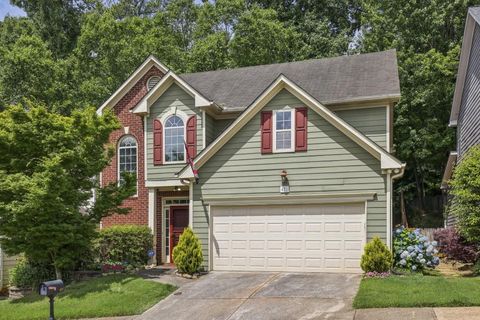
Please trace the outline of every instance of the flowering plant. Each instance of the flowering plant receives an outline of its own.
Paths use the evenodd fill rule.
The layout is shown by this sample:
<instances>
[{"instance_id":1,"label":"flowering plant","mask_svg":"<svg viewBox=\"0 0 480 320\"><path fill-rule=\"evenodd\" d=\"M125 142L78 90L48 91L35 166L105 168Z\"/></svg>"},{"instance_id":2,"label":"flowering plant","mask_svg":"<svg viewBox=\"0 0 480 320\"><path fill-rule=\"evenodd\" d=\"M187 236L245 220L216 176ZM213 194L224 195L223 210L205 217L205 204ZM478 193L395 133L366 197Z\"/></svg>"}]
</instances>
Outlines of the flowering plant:
<instances>
[{"instance_id":1,"label":"flowering plant","mask_svg":"<svg viewBox=\"0 0 480 320\"><path fill-rule=\"evenodd\" d=\"M116 273L117 272L123 272L125 269L127 265L127 263L125 262L119 262L109 260L102 264L102 272L107 273L112 272Z\"/></svg>"},{"instance_id":2,"label":"flowering plant","mask_svg":"<svg viewBox=\"0 0 480 320\"><path fill-rule=\"evenodd\" d=\"M389 272L378 272L372 271L374 272L368 272L364 274L364 277L367 278L386 278L390 276L392 274Z\"/></svg>"},{"instance_id":3,"label":"flowering plant","mask_svg":"<svg viewBox=\"0 0 480 320\"><path fill-rule=\"evenodd\" d=\"M396 228L394 235L394 266L398 268L413 271L420 271L426 268L434 268L438 265L440 260L436 255L439 251L436 249L437 243L436 241L429 242L427 237L421 234L420 229L408 229L403 227Z\"/></svg>"}]
</instances>

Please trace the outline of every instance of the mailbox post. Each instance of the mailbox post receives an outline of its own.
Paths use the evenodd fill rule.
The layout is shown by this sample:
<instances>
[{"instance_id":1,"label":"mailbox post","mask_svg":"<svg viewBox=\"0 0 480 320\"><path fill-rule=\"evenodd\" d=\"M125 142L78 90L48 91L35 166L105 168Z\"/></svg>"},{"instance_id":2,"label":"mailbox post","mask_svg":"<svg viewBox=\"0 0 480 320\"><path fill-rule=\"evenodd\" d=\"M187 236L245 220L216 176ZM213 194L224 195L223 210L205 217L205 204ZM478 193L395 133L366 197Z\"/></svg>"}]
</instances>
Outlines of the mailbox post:
<instances>
[{"instance_id":1,"label":"mailbox post","mask_svg":"<svg viewBox=\"0 0 480 320\"><path fill-rule=\"evenodd\" d=\"M45 296L49 297L50 307L50 315L49 320L55 320L54 315L54 299L58 294L64 290L64 284L62 280L52 280L54 281L49 281L41 283L39 286L39 293L41 296Z\"/></svg>"}]
</instances>

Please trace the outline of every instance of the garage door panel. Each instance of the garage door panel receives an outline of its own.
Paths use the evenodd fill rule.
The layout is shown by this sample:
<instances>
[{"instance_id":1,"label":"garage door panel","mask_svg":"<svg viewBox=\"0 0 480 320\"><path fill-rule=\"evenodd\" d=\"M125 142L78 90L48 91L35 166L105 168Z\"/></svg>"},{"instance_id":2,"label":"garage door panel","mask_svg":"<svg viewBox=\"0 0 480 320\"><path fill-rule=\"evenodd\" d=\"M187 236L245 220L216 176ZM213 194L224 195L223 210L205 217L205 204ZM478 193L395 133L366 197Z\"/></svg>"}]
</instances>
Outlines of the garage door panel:
<instances>
[{"instance_id":1,"label":"garage door panel","mask_svg":"<svg viewBox=\"0 0 480 320\"><path fill-rule=\"evenodd\" d=\"M315 272L319 271L336 272L359 272L360 259L365 239L364 214L363 204L356 205L300 206L266 207L234 207L230 208L216 207L212 208L212 261L214 270L263 271L276 271Z\"/></svg>"}]
</instances>

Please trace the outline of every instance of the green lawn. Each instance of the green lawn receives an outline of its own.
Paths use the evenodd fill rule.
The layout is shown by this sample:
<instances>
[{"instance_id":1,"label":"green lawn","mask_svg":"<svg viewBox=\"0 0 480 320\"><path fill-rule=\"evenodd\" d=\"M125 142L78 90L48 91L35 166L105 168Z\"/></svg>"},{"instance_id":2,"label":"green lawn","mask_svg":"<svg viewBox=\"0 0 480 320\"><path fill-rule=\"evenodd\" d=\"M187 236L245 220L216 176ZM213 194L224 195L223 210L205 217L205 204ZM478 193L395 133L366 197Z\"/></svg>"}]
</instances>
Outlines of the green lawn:
<instances>
[{"instance_id":1,"label":"green lawn","mask_svg":"<svg viewBox=\"0 0 480 320\"><path fill-rule=\"evenodd\" d=\"M77 283L67 286L66 290L55 299L55 315L57 320L66 319L129 315L139 314L167 296L177 288L173 286L146 280L137 276L125 275L111 275ZM34 294L25 298L14 301L4 300L0 302L0 320L6 320L24 320L48 319L49 311L48 298L42 298Z\"/></svg>"},{"instance_id":2,"label":"green lawn","mask_svg":"<svg viewBox=\"0 0 480 320\"><path fill-rule=\"evenodd\" d=\"M354 300L353 304L355 308L414 307L438 307L443 306L447 307L460 306L480 306L480 277L454 277L432 276L413 275L411 276L393 276L383 279L374 278L362 279L359 290Z\"/></svg>"}]
</instances>

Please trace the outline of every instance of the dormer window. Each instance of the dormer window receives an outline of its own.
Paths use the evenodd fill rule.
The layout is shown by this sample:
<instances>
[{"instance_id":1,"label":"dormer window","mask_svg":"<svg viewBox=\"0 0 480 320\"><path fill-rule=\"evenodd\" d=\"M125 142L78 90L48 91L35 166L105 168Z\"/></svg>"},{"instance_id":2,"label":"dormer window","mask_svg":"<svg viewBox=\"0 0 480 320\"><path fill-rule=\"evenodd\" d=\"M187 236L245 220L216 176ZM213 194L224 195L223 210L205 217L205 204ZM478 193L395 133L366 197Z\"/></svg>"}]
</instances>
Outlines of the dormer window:
<instances>
[{"instance_id":1,"label":"dormer window","mask_svg":"<svg viewBox=\"0 0 480 320\"><path fill-rule=\"evenodd\" d=\"M147 90L150 91L154 86L160 82L161 78L158 76L153 76L149 78L147 82Z\"/></svg>"},{"instance_id":2,"label":"dormer window","mask_svg":"<svg viewBox=\"0 0 480 320\"><path fill-rule=\"evenodd\" d=\"M173 115L166 119L165 123L164 128L165 163L185 162L185 144L184 140L185 134L185 126L183 121L179 116Z\"/></svg>"}]
</instances>

